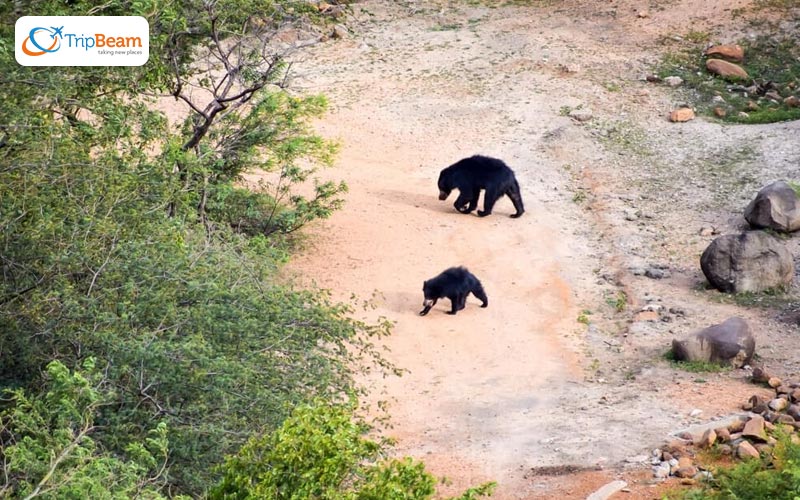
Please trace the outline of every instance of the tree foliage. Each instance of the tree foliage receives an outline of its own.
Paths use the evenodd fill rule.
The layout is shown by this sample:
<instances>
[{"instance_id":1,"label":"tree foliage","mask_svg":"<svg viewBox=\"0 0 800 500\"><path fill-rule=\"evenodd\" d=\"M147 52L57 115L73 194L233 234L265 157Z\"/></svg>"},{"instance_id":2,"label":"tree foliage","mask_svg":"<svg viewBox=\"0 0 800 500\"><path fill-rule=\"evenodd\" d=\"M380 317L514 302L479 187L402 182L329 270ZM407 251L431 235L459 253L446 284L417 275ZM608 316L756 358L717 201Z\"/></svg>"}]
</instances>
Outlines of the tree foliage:
<instances>
[{"instance_id":1,"label":"tree foliage","mask_svg":"<svg viewBox=\"0 0 800 500\"><path fill-rule=\"evenodd\" d=\"M267 498L278 500L298 500L312 498L322 500L422 500L434 498L436 478L425 470L425 465L410 458L396 459L382 458L388 443L374 441L364 436L371 428L354 415L354 403L332 405L322 400L311 405L297 408L278 430L270 435L252 438L236 455L228 458L223 467L223 480L211 491L210 500L251 500ZM469 490L455 500L468 500L491 494L495 483L487 483Z\"/></svg>"},{"instance_id":2,"label":"tree foliage","mask_svg":"<svg viewBox=\"0 0 800 500\"><path fill-rule=\"evenodd\" d=\"M105 388L101 374L96 370L93 358L84 360L83 370L72 373L60 362L54 361L47 366L47 377L44 392L30 398L20 389L8 392L7 408L0 415L4 440L3 450L4 464L3 477L5 482L0 489L0 495L27 499L38 498L162 498L159 491L167 460L167 430L164 423L156 423L142 442L129 443L125 448L123 458L106 452L92 437L98 429L97 418L100 407L112 403L115 396Z\"/></svg>"},{"instance_id":3,"label":"tree foliage","mask_svg":"<svg viewBox=\"0 0 800 500\"><path fill-rule=\"evenodd\" d=\"M14 491L28 491L48 464L44 451L70 449L81 456L123 457L120 462L97 461L98 466L119 472L138 488L151 477L150 469L135 468L130 443L169 438L168 460L161 475L171 494L202 494L215 480L213 466L242 445L250 434L276 428L294 407L315 397L333 397L353 391L352 371L361 355L379 361L369 337L387 333L390 323L367 324L350 319L350 306L333 303L323 291L297 291L276 280L276 270L289 253L292 233L313 219L325 217L341 204L342 184L314 181L315 168L329 164L336 147L314 134L309 122L326 109L320 96L295 97L284 88L285 58L269 41L279 27L298 20L306 3L274 0L156 1L17 0L0 4L0 40L13 39L13 22L21 15L145 15L151 25L151 60L143 68L29 68L14 63L12 45L0 43L0 190L0 386L15 391L7 433L0 435L0 458L10 465L29 463L31 476L15 478ZM43 370L78 370L90 358L102 367L103 383L96 396L101 403L81 406L81 422L93 422L82 436L80 424L32 419L31 430L20 431L21 411L42 415L50 380L42 377ZM100 485L99 472L76 458L59 462L75 471L58 477L59 489L88 487L78 471ZM264 170L269 178L256 193L240 188L241 174L254 167ZM184 105L177 122L159 109L164 97ZM31 435L28 456L16 445Z\"/></svg>"}]
</instances>

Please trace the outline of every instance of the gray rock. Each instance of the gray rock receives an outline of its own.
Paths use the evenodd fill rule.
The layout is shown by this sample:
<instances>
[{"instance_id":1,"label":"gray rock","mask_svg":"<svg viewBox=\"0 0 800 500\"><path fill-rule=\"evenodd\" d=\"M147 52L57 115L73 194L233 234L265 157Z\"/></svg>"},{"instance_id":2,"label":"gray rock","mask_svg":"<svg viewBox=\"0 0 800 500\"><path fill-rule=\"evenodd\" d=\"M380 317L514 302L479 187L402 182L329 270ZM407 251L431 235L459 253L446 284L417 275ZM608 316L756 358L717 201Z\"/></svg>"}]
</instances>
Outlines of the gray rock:
<instances>
[{"instance_id":1,"label":"gray rock","mask_svg":"<svg viewBox=\"0 0 800 500\"><path fill-rule=\"evenodd\" d=\"M659 269L654 267L650 267L645 270L645 276L652 279L661 279L670 277L669 271L663 269Z\"/></svg>"},{"instance_id":2,"label":"gray rock","mask_svg":"<svg viewBox=\"0 0 800 500\"><path fill-rule=\"evenodd\" d=\"M683 82L684 81L681 77L677 76L670 76L663 79L664 83L671 87L676 87L680 86Z\"/></svg>"},{"instance_id":3,"label":"gray rock","mask_svg":"<svg viewBox=\"0 0 800 500\"><path fill-rule=\"evenodd\" d=\"M333 26L332 37L335 39L343 39L349 37L349 32L347 28L341 24L337 24Z\"/></svg>"},{"instance_id":4,"label":"gray rock","mask_svg":"<svg viewBox=\"0 0 800 500\"><path fill-rule=\"evenodd\" d=\"M586 497L586 500L606 500L622 489L627 487L627 482L620 480L615 480L605 485L596 491Z\"/></svg>"},{"instance_id":5,"label":"gray rock","mask_svg":"<svg viewBox=\"0 0 800 500\"><path fill-rule=\"evenodd\" d=\"M785 287L791 283L794 275L794 264L792 256L783 243L773 236L762 231L752 231L739 234L726 235L716 238L706 249L700 258L701 269L711 285L721 291L729 293L752 292L759 292L771 289Z\"/></svg>"},{"instance_id":6,"label":"gray rock","mask_svg":"<svg viewBox=\"0 0 800 500\"><path fill-rule=\"evenodd\" d=\"M792 232L800 229L800 201L790 185L782 181L778 181L770 184L761 189L754 200L745 208L744 217L751 226L758 228L767 228L783 232Z\"/></svg>"},{"instance_id":7,"label":"gray rock","mask_svg":"<svg viewBox=\"0 0 800 500\"><path fill-rule=\"evenodd\" d=\"M575 109L569 112L569 117L579 122L585 122L591 120L593 117L593 113L590 109L586 109L580 108L582 109Z\"/></svg>"},{"instance_id":8,"label":"gray rock","mask_svg":"<svg viewBox=\"0 0 800 500\"><path fill-rule=\"evenodd\" d=\"M661 479L665 479L665 478L669 477L671 470L671 465L667 462L662 462L659 466L653 467L653 471L654 477Z\"/></svg>"},{"instance_id":9,"label":"gray rock","mask_svg":"<svg viewBox=\"0 0 800 500\"><path fill-rule=\"evenodd\" d=\"M755 348L755 341L746 322L742 318L734 317L728 319L721 324L713 325L698 332L681 341L674 339L672 343L672 349L675 359L679 361L698 361L730 364L734 367L738 368L751 361Z\"/></svg>"}]
</instances>

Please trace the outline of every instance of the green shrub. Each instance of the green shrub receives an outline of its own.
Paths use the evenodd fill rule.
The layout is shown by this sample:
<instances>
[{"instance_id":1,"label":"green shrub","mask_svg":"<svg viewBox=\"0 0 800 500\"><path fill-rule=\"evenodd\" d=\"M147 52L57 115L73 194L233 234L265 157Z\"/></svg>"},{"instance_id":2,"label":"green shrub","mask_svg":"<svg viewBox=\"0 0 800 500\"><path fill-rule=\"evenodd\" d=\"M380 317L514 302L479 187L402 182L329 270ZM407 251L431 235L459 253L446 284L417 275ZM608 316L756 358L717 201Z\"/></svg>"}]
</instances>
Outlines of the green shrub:
<instances>
[{"instance_id":1,"label":"green shrub","mask_svg":"<svg viewBox=\"0 0 800 500\"><path fill-rule=\"evenodd\" d=\"M312 498L322 500L430 500L435 494L436 479L425 470L424 464L407 457L402 459L383 459L388 443L374 441L365 437L370 428L363 421L354 416L355 403L333 405L325 401L317 401L314 405L298 407L276 432L270 435L253 438L235 455L227 458L222 468L224 478L209 494L211 500L243 500L250 499L299 500ZM491 494L495 483L488 483L467 491L459 498L465 500Z\"/></svg>"}]
</instances>

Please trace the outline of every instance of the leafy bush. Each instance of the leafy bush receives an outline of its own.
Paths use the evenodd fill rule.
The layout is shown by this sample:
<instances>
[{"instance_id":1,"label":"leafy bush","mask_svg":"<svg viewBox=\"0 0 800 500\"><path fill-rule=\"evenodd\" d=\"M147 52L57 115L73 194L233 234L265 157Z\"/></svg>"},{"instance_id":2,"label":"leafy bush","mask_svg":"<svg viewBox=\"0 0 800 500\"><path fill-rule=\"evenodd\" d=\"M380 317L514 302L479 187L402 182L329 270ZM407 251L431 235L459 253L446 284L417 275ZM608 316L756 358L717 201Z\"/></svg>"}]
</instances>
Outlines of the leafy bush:
<instances>
[{"instance_id":1,"label":"leafy bush","mask_svg":"<svg viewBox=\"0 0 800 500\"><path fill-rule=\"evenodd\" d=\"M364 437L370 428L363 421L354 417L354 403L333 405L324 401L317 401L314 405L298 407L274 434L251 439L235 456L228 457L223 467L223 480L209 494L210 500L239 500L268 498L278 500L298 500L312 498L323 500L422 500L434 498L436 479L425 470L425 465L410 458L396 459L381 459L388 442L376 442ZM459 498L465 500L491 494L495 483L488 483L467 491Z\"/></svg>"},{"instance_id":2,"label":"leafy bush","mask_svg":"<svg viewBox=\"0 0 800 500\"><path fill-rule=\"evenodd\" d=\"M683 499L702 500L796 500L800 494L800 445L793 442L790 436L780 434L772 456L763 456L759 459L750 459L728 469L720 469L714 473L715 479L707 484L704 488L691 490L683 495Z\"/></svg>"},{"instance_id":3,"label":"leafy bush","mask_svg":"<svg viewBox=\"0 0 800 500\"><path fill-rule=\"evenodd\" d=\"M99 408L114 401L113 393L108 392L93 359L89 358L83 364L83 370L72 373L60 362L54 361L47 366L47 379L43 392L30 398L20 389L7 392L6 408L0 414L4 438L0 449L4 458L4 483L0 488L0 495L26 499L41 496L48 498L84 498L90 494L95 498L128 498L137 497L153 499L163 498L158 491L167 461L167 429L163 422L155 424L142 442L131 442L126 446L122 455L108 453L91 437L98 432L97 416Z\"/></svg>"},{"instance_id":4,"label":"leafy bush","mask_svg":"<svg viewBox=\"0 0 800 500\"><path fill-rule=\"evenodd\" d=\"M151 58L146 66L134 68L86 67L42 68L18 66L10 44L0 43L0 183L0 386L36 402L46 396L42 370L54 361L73 371L91 357L102 370L105 404L93 408L92 446L82 439L87 454L127 457L131 442L147 442L155 423L163 422L171 453L162 475L170 494L201 495L216 479L213 467L239 448L251 434L276 429L294 406L318 397L337 397L354 390L352 374L363 358L380 362L369 337L388 333L390 323L367 324L350 319L350 306L332 303L324 291L298 291L279 283L275 273L290 251L290 234L309 221L327 216L340 205L344 184L320 183L310 188L316 168L330 164L336 147L315 134L310 122L326 110L324 97L294 97L284 90L285 63L268 45L277 28L309 9L305 2L274 0L155 2L22 0L0 3L0 40L13 39L14 21L27 9L42 15L144 15L151 25ZM280 181L265 185L266 192L250 195L235 187L246 170L255 168L274 174ZM167 95L185 105L185 119L174 126L150 102L153 94ZM12 433L0 434L1 460L19 463ZM276 213L260 230L235 232L236 221L261 221L266 209ZM63 449L57 441L42 436L37 454Z\"/></svg>"}]
</instances>

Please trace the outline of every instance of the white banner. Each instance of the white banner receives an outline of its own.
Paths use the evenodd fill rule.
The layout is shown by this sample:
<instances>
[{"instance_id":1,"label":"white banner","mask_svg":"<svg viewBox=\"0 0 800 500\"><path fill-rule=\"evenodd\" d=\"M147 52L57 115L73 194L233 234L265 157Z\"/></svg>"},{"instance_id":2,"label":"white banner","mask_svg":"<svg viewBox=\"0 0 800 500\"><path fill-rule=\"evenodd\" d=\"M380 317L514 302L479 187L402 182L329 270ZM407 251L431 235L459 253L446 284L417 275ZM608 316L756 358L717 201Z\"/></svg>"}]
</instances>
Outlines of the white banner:
<instances>
[{"instance_id":1,"label":"white banner","mask_svg":"<svg viewBox=\"0 0 800 500\"><path fill-rule=\"evenodd\" d=\"M15 56L18 63L25 66L141 66L149 60L149 24L144 17L134 16L25 16L17 20L15 27Z\"/></svg>"}]
</instances>

